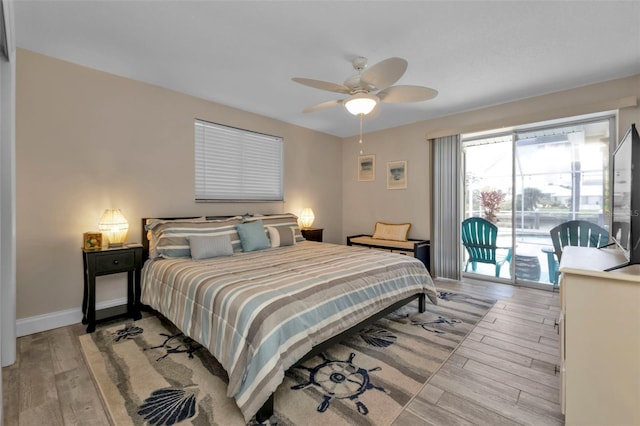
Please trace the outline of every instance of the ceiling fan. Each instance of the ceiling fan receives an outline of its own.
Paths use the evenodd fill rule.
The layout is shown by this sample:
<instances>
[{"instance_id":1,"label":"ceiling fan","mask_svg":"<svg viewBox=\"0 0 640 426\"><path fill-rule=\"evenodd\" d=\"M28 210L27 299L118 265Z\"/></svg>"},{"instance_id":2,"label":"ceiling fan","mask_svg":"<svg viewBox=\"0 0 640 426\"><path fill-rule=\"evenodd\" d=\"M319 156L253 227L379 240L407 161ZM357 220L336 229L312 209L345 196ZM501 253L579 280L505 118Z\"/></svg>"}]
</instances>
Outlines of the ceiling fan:
<instances>
[{"instance_id":1,"label":"ceiling fan","mask_svg":"<svg viewBox=\"0 0 640 426\"><path fill-rule=\"evenodd\" d=\"M357 57L352 60L353 67L356 73L345 80L344 84L338 84L320 80L295 77L291 79L298 83L318 89L350 95L346 98L324 102L308 108L303 111L307 113L334 106L343 105L351 114L362 117L372 112L380 102L391 103L401 103L425 101L437 97L438 91L424 86L401 85L393 86L404 74L408 64L405 59L396 57L386 59L367 68L367 57Z\"/></svg>"}]
</instances>

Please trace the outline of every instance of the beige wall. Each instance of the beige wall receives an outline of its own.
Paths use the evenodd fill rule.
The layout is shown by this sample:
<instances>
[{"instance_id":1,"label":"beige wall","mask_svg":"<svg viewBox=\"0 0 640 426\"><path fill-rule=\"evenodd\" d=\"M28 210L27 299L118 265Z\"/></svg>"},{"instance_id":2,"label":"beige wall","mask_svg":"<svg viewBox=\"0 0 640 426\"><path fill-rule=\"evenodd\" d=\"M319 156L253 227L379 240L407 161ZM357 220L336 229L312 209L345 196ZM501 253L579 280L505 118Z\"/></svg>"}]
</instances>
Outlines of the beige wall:
<instances>
[{"instance_id":1,"label":"beige wall","mask_svg":"<svg viewBox=\"0 0 640 426\"><path fill-rule=\"evenodd\" d=\"M360 149L358 137L346 139L343 146L343 223L344 237L361 233L370 234L374 231L375 222L402 223L408 222L412 224L409 234L409 238L430 238L430 210L431 206L430 173L430 158L429 145L425 138L424 129L419 126L404 126L393 129L363 135L363 154L375 154L375 181L361 182L357 180L357 161ZM388 190L386 181L387 161L407 160L407 189L398 189Z\"/></svg>"},{"instance_id":2,"label":"beige wall","mask_svg":"<svg viewBox=\"0 0 640 426\"><path fill-rule=\"evenodd\" d=\"M364 153L376 155L376 179L372 182L357 182L358 137L344 140L157 87L79 66L20 49L17 58L17 319L71 309L80 309L82 290L81 233L95 229L103 208L119 207L131 223L128 241L140 241L140 218L146 216L209 214L235 214L249 211L298 213L304 206L311 206L318 216L314 225L325 229L325 242L344 243L346 235L372 232L375 221L412 222L411 238L430 238L431 214L430 138L457 133L491 129L629 106L620 110L619 129L625 130L631 122L640 123L640 109L636 106L640 91L640 76L623 79L385 130L364 135ZM202 204L193 202L193 118L203 119L285 137L285 202L261 204ZM386 190L386 162L394 160L408 160L408 188L404 190ZM102 277L98 289L98 301L124 297L124 277ZM327 165L338 164L342 159L342 169L337 170Z\"/></svg>"},{"instance_id":3,"label":"beige wall","mask_svg":"<svg viewBox=\"0 0 640 426\"><path fill-rule=\"evenodd\" d=\"M130 223L128 242L141 241L140 218L147 216L292 212L299 214L303 207L312 206L317 216L314 226L325 228L325 241L340 242L342 235L341 223L342 177L340 171L331 169L327 164L339 164L342 158L341 139L157 87L69 63L24 50L17 50L17 127L16 131L17 207L17 319L71 309L80 309L83 285L81 247L83 232L95 230L102 211L111 207L120 208ZM285 146L285 202L253 204L225 203L195 203L193 193L193 118L202 119L284 137ZM97 293L98 302L126 296L124 274L99 278Z\"/></svg>"},{"instance_id":4,"label":"beige wall","mask_svg":"<svg viewBox=\"0 0 640 426\"><path fill-rule=\"evenodd\" d=\"M431 239L431 199L430 144L427 140L437 137L499 128L585 114L619 109L618 133L623 134L633 122L640 124L640 109L637 105L640 94L640 74L632 77L611 81L482 109L425 121L367 134L363 138L364 154L374 154L376 158L376 179L372 182L357 182L356 167L359 150L358 137L346 138L343 145L343 240L348 235L372 232L376 221L413 223L409 237ZM386 190L386 162L395 160L408 160L408 190Z\"/></svg>"}]
</instances>

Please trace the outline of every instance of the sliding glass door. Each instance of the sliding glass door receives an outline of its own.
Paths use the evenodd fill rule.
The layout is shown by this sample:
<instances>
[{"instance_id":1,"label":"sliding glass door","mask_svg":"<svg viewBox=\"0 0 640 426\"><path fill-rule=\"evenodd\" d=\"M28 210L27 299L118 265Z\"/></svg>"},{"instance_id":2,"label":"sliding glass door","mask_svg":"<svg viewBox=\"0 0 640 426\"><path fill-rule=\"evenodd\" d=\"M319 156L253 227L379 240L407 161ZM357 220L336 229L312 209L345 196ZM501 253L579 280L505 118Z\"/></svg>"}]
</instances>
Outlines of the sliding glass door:
<instances>
[{"instance_id":1,"label":"sliding glass door","mask_svg":"<svg viewBox=\"0 0 640 426\"><path fill-rule=\"evenodd\" d=\"M463 248L463 272L477 278L484 278L540 287L554 285L557 262L550 234L552 228L569 220L586 220L608 229L608 163L610 148L610 138L613 134L613 117L601 117L513 129L507 132L466 135L462 136L464 178L464 213L462 219L479 216L497 227L497 240L488 245L496 245L495 257L487 255L486 263L470 256L471 251ZM504 262L497 275L496 263ZM485 247L485 251L491 251L493 247Z\"/></svg>"}]
</instances>

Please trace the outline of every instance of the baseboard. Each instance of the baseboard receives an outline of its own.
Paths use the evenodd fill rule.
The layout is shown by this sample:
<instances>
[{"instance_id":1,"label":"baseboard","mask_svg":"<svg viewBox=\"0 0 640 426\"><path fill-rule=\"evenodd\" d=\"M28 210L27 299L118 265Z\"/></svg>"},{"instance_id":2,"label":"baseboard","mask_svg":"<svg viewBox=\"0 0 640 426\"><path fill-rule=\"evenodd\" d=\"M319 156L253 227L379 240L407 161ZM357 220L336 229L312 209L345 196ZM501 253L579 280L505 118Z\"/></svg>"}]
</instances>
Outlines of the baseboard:
<instances>
[{"instance_id":1,"label":"baseboard","mask_svg":"<svg viewBox=\"0 0 640 426\"><path fill-rule=\"evenodd\" d=\"M82 322L82 312L80 308L74 308L16 320L16 335L19 337L70 325ZM101 302L96 304L96 310L127 304L127 297Z\"/></svg>"}]
</instances>

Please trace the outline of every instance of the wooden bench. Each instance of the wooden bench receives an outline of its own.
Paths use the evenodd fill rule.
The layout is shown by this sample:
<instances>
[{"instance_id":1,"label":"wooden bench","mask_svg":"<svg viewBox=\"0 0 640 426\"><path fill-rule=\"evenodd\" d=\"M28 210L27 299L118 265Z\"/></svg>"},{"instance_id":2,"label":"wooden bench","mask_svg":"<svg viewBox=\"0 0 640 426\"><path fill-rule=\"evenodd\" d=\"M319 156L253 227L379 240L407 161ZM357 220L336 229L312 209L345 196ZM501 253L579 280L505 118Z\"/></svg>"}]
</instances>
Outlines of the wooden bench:
<instances>
[{"instance_id":1,"label":"wooden bench","mask_svg":"<svg viewBox=\"0 0 640 426\"><path fill-rule=\"evenodd\" d=\"M430 240L409 239L408 241L399 241L375 239L370 235L361 234L359 235L347 236L347 246L362 246L375 249L386 250L396 253L407 255L417 258L423 262L430 272Z\"/></svg>"}]
</instances>

